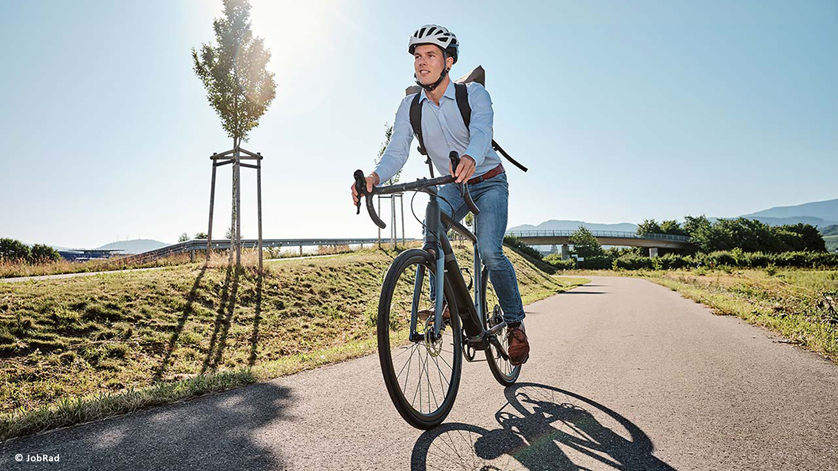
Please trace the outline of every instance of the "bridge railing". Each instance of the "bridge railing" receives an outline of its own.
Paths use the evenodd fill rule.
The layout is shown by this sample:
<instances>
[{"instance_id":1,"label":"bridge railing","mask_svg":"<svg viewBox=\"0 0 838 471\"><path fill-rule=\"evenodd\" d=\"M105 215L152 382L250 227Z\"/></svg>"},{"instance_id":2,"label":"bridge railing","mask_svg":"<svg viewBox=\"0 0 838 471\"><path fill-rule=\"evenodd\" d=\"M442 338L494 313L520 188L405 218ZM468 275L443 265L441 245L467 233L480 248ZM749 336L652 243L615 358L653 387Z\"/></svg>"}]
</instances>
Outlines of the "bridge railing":
<instances>
[{"instance_id":1,"label":"bridge railing","mask_svg":"<svg viewBox=\"0 0 838 471\"><path fill-rule=\"evenodd\" d=\"M195 239L179 243L138 254L129 255L119 258L121 262L129 263L134 262L144 262L183 253L206 251L207 245L207 239ZM263 248L301 247L322 246L351 245L370 245L377 243L380 239L364 238L349 238L337 239L320 238L316 239L263 239ZM211 242L211 250L230 250L231 243L229 239L218 239ZM242 248L256 249L258 245L258 239L241 239ZM413 242L421 239L407 238L404 242ZM388 242L382 238L381 242Z\"/></svg>"},{"instance_id":2,"label":"bridge railing","mask_svg":"<svg viewBox=\"0 0 838 471\"><path fill-rule=\"evenodd\" d=\"M590 231L594 237L610 237L639 239L662 240L666 240L682 242L687 242L691 239L687 236L668 234L647 234L639 235L633 232L621 231ZM519 238L532 237L568 237L575 233L575 230L530 230L526 231L515 231L507 232L506 235L511 235Z\"/></svg>"}]
</instances>

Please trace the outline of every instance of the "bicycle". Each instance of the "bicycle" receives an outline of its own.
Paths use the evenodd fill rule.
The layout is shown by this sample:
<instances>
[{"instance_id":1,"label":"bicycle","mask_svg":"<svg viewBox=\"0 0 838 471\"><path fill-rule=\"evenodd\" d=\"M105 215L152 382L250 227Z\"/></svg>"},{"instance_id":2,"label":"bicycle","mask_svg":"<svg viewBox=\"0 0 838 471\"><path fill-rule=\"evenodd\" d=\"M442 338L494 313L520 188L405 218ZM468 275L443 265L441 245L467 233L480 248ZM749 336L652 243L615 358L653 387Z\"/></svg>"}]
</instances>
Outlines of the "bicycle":
<instances>
[{"instance_id":1,"label":"bicycle","mask_svg":"<svg viewBox=\"0 0 838 471\"><path fill-rule=\"evenodd\" d=\"M430 429L440 424L452 409L459 385L463 357L470 362L475 361L476 351L484 350L491 373L502 386L514 384L520 375L521 365L512 365L506 350L507 340L503 313L477 249L478 236L440 211L439 198L447 203L436 191L436 185L455 183L452 175L418 179L414 182L376 187L368 193L363 172L358 170L353 174L358 197L356 214L360 214L361 196L365 198L369 216L381 229L386 228L373 207L372 196L410 191L427 193L431 198L426 208L424 248L406 250L396 257L389 268L382 284L376 324L379 357L385 383L392 402L405 421L418 429ZM447 236L448 229L453 229L473 244L474 272L481 274L466 283ZM457 185L469 210L476 216L479 212L469 193L467 181ZM456 151L450 153L452 169L456 169L460 161ZM433 314L422 320L418 313L430 311L431 305ZM450 319L442 320L446 304L450 313ZM433 273L436 285L431 288L430 279ZM411 368L419 375L410 376ZM473 284L474 298L469 294Z\"/></svg>"}]
</instances>

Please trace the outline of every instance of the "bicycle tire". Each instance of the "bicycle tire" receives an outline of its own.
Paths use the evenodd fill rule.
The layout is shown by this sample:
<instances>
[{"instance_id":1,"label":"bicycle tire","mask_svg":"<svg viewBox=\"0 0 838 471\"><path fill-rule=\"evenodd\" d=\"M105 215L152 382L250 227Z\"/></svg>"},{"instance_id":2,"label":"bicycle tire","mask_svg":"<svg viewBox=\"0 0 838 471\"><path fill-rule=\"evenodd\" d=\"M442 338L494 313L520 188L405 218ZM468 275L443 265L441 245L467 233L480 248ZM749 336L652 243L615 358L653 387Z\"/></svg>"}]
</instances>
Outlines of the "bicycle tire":
<instances>
[{"instance_id":1,"label":"bicycle tire","mask_svg":"<svg viewBox=\"0 0 838 471\"><path fill-rule=\"evenodd\" d=\"M421 299L430 273L435 273L435 264L431 256L424 250L412 249L401 253L392 263L383 282L378 311L377 328L379 358L385 384L392 402L403 419L416 428L427 430L440 424L451 410L458 390L462 366L462 343L460 321L453 299L453 291L448 279L444 280L444 301L449 303L451 316L450 324L445 326L442 338L435 342L424 341L414 342L409 341L409 331L410 307L414 298L415 285L408 290L407 286L414 285L418 266L422 266L424 271L420 291ZM410 388L410 371L413 358L417 351L420 370L415 391ZM405 365L394 361L408 352L400 346L405 343L409 346L405 349L412 349ZM439 378L441 402L437 398L436 387L431 383ZM428 411L423 410L423 390L425 386ZM438 359L439 357L450 370L443 378L443 368ZM437 367L438 378L433 378L430 371L433 366ZM404 389L401 384L405 366L408 370L404 377ZM417 395L419 399L419 409L415 408ZM422 386L424 372L427 385ZM410 303L404 301L409 293ZM432 327L424 324L427 331ZM420 326L417 318L417 333ZM450 345L450 352L444 349ZM432 398L437 406L432 406Z\"/></svg>"},{"instance_id":2,"label":"bicycle tire","mask_svg":"<svg viewBox=\"0 0 838 471\"><path fill-rule=\"evenodd\" d=\"M487 362L492 373L496 380L503 386L510 386L516 382L520 374L522 365L512 365L508 360L504 360L494 346L490 345L485 351ZM481 298L482 311L484 314L484 329L488 330L499 323L502 319L502 309L499 304L493 288L491 287L487 268L484 267L481 274L482 287ZM505 328L498 336L501 345L508 345L508 340ZM495 302L487 302L487 294L493 295Z\"/></svg>"}]
</instances>

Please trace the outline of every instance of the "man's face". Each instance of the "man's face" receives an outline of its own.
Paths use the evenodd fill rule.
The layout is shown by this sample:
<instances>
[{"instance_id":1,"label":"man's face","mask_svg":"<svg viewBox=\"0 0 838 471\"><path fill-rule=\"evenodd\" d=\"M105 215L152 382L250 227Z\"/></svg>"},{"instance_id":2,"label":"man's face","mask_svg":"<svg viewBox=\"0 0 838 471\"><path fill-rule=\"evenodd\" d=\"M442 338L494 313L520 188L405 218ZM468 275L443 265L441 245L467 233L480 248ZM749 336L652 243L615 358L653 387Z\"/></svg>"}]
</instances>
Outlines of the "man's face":
<instances>
[{"instance_id":1,"label":"man's face","mask_svg":"<svg viewBox=\"0 0 838 471\"><path fill-rule=\"evenodd\" d=\"M443 60L443 52L438 46L427 44L429 45L418 45L414 50L414 65L415 73L422 84L432 84L439 78L443 70L446 66L450 68L453 64L453 58L448 57L445 63Z\"/></svg>"}]
</instances>

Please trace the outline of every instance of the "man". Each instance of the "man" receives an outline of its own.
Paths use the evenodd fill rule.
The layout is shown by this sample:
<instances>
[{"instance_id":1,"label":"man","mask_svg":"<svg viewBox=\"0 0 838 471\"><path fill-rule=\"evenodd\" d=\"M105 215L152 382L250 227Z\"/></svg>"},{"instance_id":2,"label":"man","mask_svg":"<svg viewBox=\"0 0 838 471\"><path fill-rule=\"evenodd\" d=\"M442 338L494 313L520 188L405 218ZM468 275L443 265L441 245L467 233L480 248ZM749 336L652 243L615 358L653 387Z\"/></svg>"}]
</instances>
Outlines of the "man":
<instances>
[{"instance_id":1,"label":"man","mask_svg":"<svg viewBox=\"0 0 838 471\"><path fill-rule=\"evenodd\" d=\"M468 182L471 195L480 212L475 218L479 253L485 264L499 300L507 326L509 361L515 365L525 363L529 356L529 344L523 323L524 313L514 268L502 250L503 238L507 223L508 195L508 183L499 157L491 145L493 116L491 99L484 87L477 83L468 83L468 101L471 108L470 126L466 127L456 102L455 87L449 76L450 69L457 61L459 44L456 36L445 28L437 25L424 25L410 37L408 51L413 56L416 83L423 89L420 93L423 143L429 156L440 173L454 175L457 183ZM367 191L372 191L373 186L389 179L402 168L408 157L413 134L409 116L410 105L416 95L412 94L404 99L398 109L391 140L374 171L366 179ZM439 209L458 222L469 212L455 185L449 184L439 189L439 195L454 206L441 202ZM448 156L453 149L462 157L457 169L452 169ZM352 184L353 204L357 203L359 196ZM450 316L446 309L444 317Z\"/></svg>"}]
</instances>

